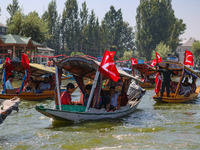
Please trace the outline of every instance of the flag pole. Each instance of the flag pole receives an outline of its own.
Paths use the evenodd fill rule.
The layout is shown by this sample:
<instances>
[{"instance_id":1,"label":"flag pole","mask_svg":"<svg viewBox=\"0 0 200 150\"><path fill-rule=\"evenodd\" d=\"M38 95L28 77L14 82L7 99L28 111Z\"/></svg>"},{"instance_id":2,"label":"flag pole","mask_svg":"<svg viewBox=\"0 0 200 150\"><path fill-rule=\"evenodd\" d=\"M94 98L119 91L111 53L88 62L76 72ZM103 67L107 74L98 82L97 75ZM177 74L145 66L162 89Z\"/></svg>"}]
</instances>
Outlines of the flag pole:
<instances>
[{"instance_id":1,"label":"flag pole","mask_svg":"<svg viewBox=\"0 0 200 150\"><path fill-rule=\"evenodd\" d=\"M94 93L94 91L96 87L99 76L100 73L97 69L96 73L93 83L93 84L88 100L88 102L86 107L86 111L88 111L90 107L91 103Z\"/></svg>"},{"instance_id":2,"label":"flag pole","mask_svg":"<svg viewBox=\"0 0 200 150\"><path fill-rule=\"evenodd\" d=\"M59 107L59 110L62 110L61 105L60 92L59 84L58 73L58 69L57 65L55 65L56 75L56 85L57 95ZM56 100L56 95L55 98Z\"/></svg>"}]
</instances>

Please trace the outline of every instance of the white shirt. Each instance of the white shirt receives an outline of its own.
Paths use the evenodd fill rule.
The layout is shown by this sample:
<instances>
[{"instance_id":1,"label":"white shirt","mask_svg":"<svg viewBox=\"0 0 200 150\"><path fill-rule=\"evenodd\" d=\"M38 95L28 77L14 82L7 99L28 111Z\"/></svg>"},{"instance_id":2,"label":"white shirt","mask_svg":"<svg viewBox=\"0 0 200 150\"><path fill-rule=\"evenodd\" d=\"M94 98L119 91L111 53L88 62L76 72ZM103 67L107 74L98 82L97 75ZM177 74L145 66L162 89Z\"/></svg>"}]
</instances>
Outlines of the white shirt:
<instances>
[{"instance_id":1,"label":"white shirt","mask_svg":"<svg viewBox=\"0 0 200 150\"><path fill-rule=\"evenodd\" d=\"M41 82L39 87L41 91L42 90L45 90L50 89L50 84L48 83Z\"/></svg>"},{"instance_id":2,"label":"white shirt","mask_svg":"<svg viewBox=\"0 0 200 150\"><path fill-rule=\"evenodd\" d=\"M8 89L14 89L10 81L11 80L7 80L5 84L7 90Z\"/></svg>"},{"instance_id":3,"label":"white shirt","mask_svg":"<svg viewBox=\"0 0 200 150\"><path fill-rule=\"evenodd\" d=\"M111 105L114 105L112 106L117 107L118 106L117 103L117 99L120 94L121 93L114 93L112 97Z\"/></svg>"}]
</instances>

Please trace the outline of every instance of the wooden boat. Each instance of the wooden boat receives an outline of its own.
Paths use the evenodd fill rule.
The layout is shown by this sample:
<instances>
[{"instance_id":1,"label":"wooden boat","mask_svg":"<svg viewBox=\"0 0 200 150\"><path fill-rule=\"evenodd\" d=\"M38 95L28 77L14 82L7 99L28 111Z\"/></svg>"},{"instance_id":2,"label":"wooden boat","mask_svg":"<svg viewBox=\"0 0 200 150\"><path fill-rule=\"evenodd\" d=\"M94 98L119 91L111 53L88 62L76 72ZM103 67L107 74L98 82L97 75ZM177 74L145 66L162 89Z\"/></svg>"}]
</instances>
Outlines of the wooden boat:
<instances>
[{"instance_id":1,"label":"wooden boat","mask_svg":"<svg viewBox=\"0 0 200 150\"><path fill-rule=\"evenodd\" d=\"M59 120L68 120L72 121L89 120L93 120L109 118L115 118L120 117L126 115L135 111L137 107L141 100L142 94L140 98L136 98L137 94L141 94L141 91L136 94L132 94L135 92L133 92L127 97L125 89L125 87L128 88L131 80L135 80L140 81L131 75L123 71L118 69L120 76L123 81L123 87L121 91L125 97L121 100L121 105L119 109L108 111L104 108L99 107L101 89L102 90L106 91L106 87L100 88L102 86L102 82L108 78L101 74L98 70L100 63L92 59L80 56L72 56L63 59L56 63L56 67L60 69L64 69L74 75L75 79L77 82L82 93L84 94L84 85L83 78L88 78L94 80L92 89L88 101L87 106L77 105L61 105L59 98L59 88L58 75L56 76L57 82L56 81L57 86L57 90L58 100L56 98L56 103L57 103L56 107L52 108L46 108L43 106L36 106L36 110L45 115L54 119ZM125 98L128 100L126 102Z\"/></svg>"},{"instance_id":2,"label":"wooden boat","mask_svg":"<svg viewBox=\"0 0 200 150\"><path fill-rule=\"evenodd\" d=\"M0 93L0 98L6 99L10 99L17 96L18 98L28 100L41 100L53 98L55 96L55 92L54 90L44 91L40 93L29 92L23 91L23 85L24 87L23 83L22 84L21 87L20 87L16 89L11 90L9 89L2 91L1 95ZM48 74L55 75L55 71L54 71L50 68L46 66L34 63L30 63L30 77L31 75L34 79L35 80L39 81L43 78L41 77ZM14 72L15 71L24 75L24 78L22 82L25 82L24 81L26 80L27 76L25 72L26 72L22 65L20 60L17 60L11 61L11 63L14 68ZM21 92L16 92L17 90L19 91L20 88L20 91ZM5 74L4 72L4 76L5 78ZM5 73L5 68L4 71Z\"/></svg>"},{"instance_id":3,"label":"wooden boat","mask_svg":"<svg viewBox=\"0 0 200 150\"><path fill-rule=\"evenodd\" d=\"M196 86L196 82L195 81L193 86L192 84L192 87L190 91L189 91L185 94L183 90L183 85L182 85L184 77L192 77L193 80L196 81L196 79L200 77L200 75L199 74L195 72L191 69L187 67L182 65L182 64L175 62L168 62L167 61L165 62L160 62L159 65L162 68L164 68L165 64L168 63L169 65L169 69L177 72L177 76L174 77L170 80L172 80L170 84L171 84L172 89L175 89L172 91L171 89L170 97L167 97L166 92L164 92L163 97L160 97L160 92L153 96L153 99L158 102L178 103L187 102L195 100L198 96L200 88L198 87L200 86Z\"/></svg>"},{"instance_id":4,"label":"wooden boat","mask_svg":"<svg viewBox=\"0 0 200 150\"><path fill-rule=\"evenodd\" d=\"M139 84L141 85L140 86L144 88L154 88L155 84L155 78L156 72L155 68L152 67L147 64L136 64L132 65L132 68L133 76L135 76L137 70L137 73L139 73L139 77L142 79L140 80L144 82Z\"/></svg>"},{"instance_id":5,"label":"wooden boat","mask_svg":"<svg viewBox=\"0 0 200 150\"><path fill-rule=\"evenodd\" d=\"M20 103L19 98L15 97L14 98L5 100L4 98L4 100L0 100L0 125L6 118L6 117L10 115L13 110L14 110L18 111L18 107L19 103Z\"/></svg>"}]
</instances>

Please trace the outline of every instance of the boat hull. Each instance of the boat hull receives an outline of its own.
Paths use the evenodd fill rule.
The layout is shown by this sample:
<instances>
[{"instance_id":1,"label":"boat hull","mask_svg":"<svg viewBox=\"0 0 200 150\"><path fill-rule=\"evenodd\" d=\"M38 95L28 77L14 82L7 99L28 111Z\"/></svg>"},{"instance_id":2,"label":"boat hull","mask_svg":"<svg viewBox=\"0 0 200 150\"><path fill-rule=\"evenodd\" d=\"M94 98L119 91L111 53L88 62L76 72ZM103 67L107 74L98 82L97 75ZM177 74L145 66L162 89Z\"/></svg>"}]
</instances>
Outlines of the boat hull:
<instances>
[{"instance_id":1,"label":"boat hull","mask_svg":"<svg viewBox=\"0 0 200 150\"><path fill-rule=\"evenodd\" d=\"M161 99L160 94L159 92L158 94L153 96L153 99L158 102L163 102L174 103L178 103L189 102L194 100L197 99L199 92L200 88L198 86L195 92L196 93L191 94L190 96L186 97L183 95L177 95L176 98L174 93L170 93L170 97L167 97L165 92L163 95L164 95Z\"/></svg>"},{"instance_id":2,"label":"boat hull","mask_svg":"<svg viewBox=\"0 0 200 150\"><path fill-rule=\"evenodd\" d=\"M127 106L121 106L120 109L113 111L109 111L109 112L103 108L102 109L98 109L92 108L88 110L90 111L82 112L76 112L68 111L64 110L52 109L45 108L41 106L36 106L36 110L43 114L56 120L62 120L75 121L90 120L94 120L110 118L117 118L131 113L135 111L140 101L139 99L137 102L136 100L134 104L127 104ZM84 107L83 105L82 107Z\"/></svg>"},{"instance_id":3,"label":"boat hull","mask_svg":"<svg viewBox=\"0 0 200 150\"><path fill-rule=\"evenodd\" d=\"M45 91L42 93L36 93L38 94L31 92L23 92L20 94L0 94L0 98L6 99L10 99L14 97L17 97L21 99L30 100L42 100L52 98L54 98L55 94L55 91L53 90L49 91Z\"/></svg>"}]
</instances>

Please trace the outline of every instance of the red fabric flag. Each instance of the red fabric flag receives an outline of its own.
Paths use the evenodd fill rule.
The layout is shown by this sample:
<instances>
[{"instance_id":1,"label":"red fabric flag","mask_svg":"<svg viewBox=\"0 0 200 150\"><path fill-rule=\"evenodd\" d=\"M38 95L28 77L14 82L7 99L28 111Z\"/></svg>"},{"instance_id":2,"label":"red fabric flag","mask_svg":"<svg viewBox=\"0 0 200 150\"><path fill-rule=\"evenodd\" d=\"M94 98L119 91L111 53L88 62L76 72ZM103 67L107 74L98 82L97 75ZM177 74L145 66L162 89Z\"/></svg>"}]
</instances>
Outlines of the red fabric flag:
<instances>
[{"instance_id":1,"label":"red fabric flag","mask_svg":"<svg viewBox=\"0 0 200 150\"><path fill-rule=\"evenodd\" d=\"M155 93L160 92L161 84L162 81L160 73L157 73L155 80Z\"/></svg>"},{"instance_id":2,"label":"red fabric flag","mask_svg":"<svg viewBox=\"0 0 200 150\"><path fill-rule=\"evenodd\" d=\"M6 56L5 65L5 70L6 80L5 78L6 82L8 80L8 76L12 75L12 70L14 70L14 68L11 63L11 60L7 57Z\"/></svg>"},{"instance_id":3,"label":"red fabric flag","mask_svg":"<svg viewBox=\"0 0 200 150\"><path fill-rule=\"evenodd\" d=\"M157 63L162 62L162 59L160 55L156 52L156 57Z\"/></svg>"},{"instance_id":4,"label":"red fabric flag","mask_svg":"<svg viewBox=\"0 0 200 150\"><path fill-rule=\"evenodd\" d=\"M154 67L156 65L157 61L158 60L153 59L150 65L152 67Z\"/></svg>"},{"instance_id":5,"label":"red fabric flag","mask_svg":"<svg viewBox=\"0 0 200 150\"><path fill-rule=\"evenodd\" d=\"M22 53L22 58L21 62L24 69L29 69L30 68L28 56L26 54Z\"/></svg>"},{"instance_id":6,"label":"red fabric flag","mask_svg":"<svg viewBox=\"0 0 200 150\"><path fill-rule=\"evenodd\" d=\"M114 63L114 58L115 52L113 51L109 51L105 50L101 63L99 67L99 71L104 75L116 82L117 82L120 76L116 67Z\"/></svg>"},{"instance_id":7,"label":"red fabric flag","mask_svg":"<svg viewBox=\"0 0 200 150\"><path fill-rule=\"evenodd\" d=\"M184 64L187 65L193 66L193 54L189 51L186 50L185 53Z\"/></svg>"},{"instance_id":8,"label":"red fabric flag","mask_svg":"<svg viewBox=\"0 0 200 150\"><path fill-rule=\"evenodd\" d=\"M138 63L137 60L138 59L132 58L131 59L131 64L133 65Z\"/></svg>"}]
</instances>

